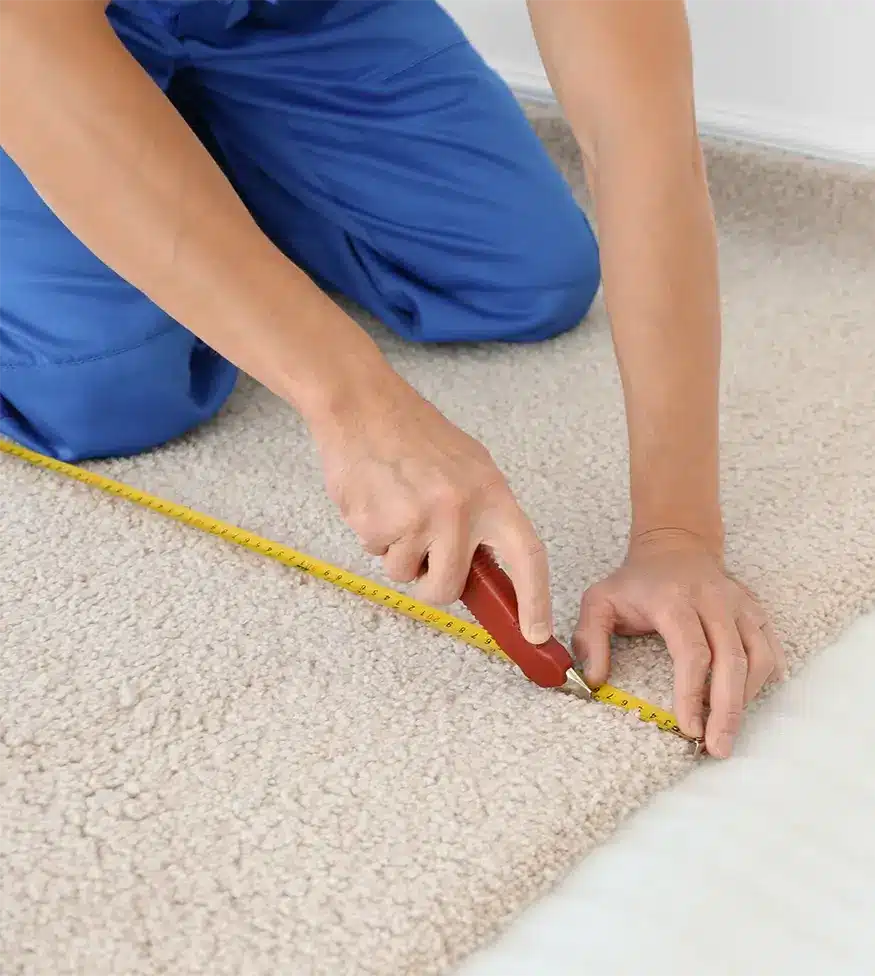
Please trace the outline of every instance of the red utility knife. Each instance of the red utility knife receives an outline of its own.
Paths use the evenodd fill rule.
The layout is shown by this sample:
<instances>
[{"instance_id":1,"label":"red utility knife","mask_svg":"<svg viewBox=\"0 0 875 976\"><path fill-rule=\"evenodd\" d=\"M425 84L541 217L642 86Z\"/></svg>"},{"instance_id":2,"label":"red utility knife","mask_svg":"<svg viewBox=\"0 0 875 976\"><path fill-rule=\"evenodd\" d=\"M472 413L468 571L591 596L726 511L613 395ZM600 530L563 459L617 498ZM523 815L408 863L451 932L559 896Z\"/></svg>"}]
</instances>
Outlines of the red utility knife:
<instances>
[{"instance_id":1,"label":"red utility knife","mask_svg":"<svg viewBox=\"0 0 875 976\"><path fill-rule=\"evenodd\" d=\"M559 689L584 698L592 698L592 692L566 648L553 637L541 645L532 644L523 637L519 624L518 606L512 581L486 549L479 547L474 554L471 570L461 600L476 619L496 641L505 653L531 681L542 687Z\"/></svg>"}]
</instances>

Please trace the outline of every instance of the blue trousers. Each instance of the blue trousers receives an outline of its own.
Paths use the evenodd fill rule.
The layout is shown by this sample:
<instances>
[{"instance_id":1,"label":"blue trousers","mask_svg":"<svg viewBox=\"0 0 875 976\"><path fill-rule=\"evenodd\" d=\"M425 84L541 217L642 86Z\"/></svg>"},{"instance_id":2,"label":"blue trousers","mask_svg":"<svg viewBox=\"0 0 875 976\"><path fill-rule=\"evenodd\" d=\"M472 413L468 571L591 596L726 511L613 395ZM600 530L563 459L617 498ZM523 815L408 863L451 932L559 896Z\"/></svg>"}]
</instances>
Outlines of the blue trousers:
<instances>
[{"instance_id":1,"label":"blue trousers","mask_svg":"<svg viewBox=\"0 0 875 976\"><path fill-rule=\"evenodd\" d=\"M574 327L588 310L599 283L599 253L589 224L506 86L483 62L451 18L432 0L356 0L262 3L251 0L198 0L186 2L114 0L107 12L116 33L213 154L265 233L325 289L347 295L407 339L425 342L535 341ZM69 461L141 452L182 434L216 414L234 386L236 369L95 257L51 212L10 157L1 153L0 175L0 432L38 451Z\"/></svg>"}]
</instances>

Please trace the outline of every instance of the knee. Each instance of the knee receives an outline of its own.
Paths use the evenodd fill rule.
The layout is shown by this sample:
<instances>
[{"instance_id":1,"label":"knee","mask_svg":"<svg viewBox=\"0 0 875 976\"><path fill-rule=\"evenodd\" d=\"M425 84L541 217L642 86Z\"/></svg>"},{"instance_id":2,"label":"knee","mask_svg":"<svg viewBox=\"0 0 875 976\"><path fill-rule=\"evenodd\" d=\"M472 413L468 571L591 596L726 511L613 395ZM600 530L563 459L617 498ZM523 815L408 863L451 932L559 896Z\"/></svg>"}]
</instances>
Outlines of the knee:
<instances>
[{"instance_id":1,"label":"knee","mask_svg":"<svg viewBox=\"0 0 875 976\"><path fill-rule=\"evenodd\" d=\"M184 433L213 416L232 391L237 370L178 327L134 349L79 361L49 364L21 364L3 369L0 387L0 431L32 449L69 462L101 457L132 455L153 448Z\"/></svg>"},{"instance_id":2,"label":"knee","mask_svg":"<svg viewBox=\"0 0 875 976\"><path fill-rule=\"evenodd\" d=\"M589 311L600 286L601 276L598 245L588 220L582 211L575 207L572 212L566 211L552 219L546 219L527 236L516 260L518 272L514 289L516 302L514 320L507 338L518 341L537 341L558 335L579 325Z\"/></svg>"},{"instance_id":3,"label":"knee","mask_svg":"<svg viewBox=\"0 0 875 976\"><path fill-rule=\"evenodd\" d=\"M600 266L597 242L585 214L574 203L551 213L546 207L536 219L522 223L490 250L489 260L480 264L472 282L450 291L452 308L446 309L446 293L436 305L431 295L418 296L419 330L413 336L424 341L475 342L495 341L512 342L534 342L549 339L576 327L587 315L600 286Z\"/></svg>"}]
</instances>

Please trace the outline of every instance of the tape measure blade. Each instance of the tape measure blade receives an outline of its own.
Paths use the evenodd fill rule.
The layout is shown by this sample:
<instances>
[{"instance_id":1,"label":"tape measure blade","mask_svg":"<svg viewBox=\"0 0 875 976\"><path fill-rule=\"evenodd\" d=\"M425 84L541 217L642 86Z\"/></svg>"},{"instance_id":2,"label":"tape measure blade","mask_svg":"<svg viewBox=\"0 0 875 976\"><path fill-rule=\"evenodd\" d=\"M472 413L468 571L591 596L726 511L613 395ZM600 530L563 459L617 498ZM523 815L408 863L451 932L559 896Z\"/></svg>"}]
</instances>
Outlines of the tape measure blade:
<instances>
[{"instance_id":1,"label":"tape measure blade","mask_svg":"<svg viewBox=\"0 0 875 976\"><path fill-rule=\"evenodd\" d=\"M69 477L223 539L284 563L421 622L450 635L486 653L510 660L490 635L482 628L369 580L298 551L187 507L148 493L94 472L38 453L0 438L0 452L15 456L34 465ZM593 699L629 711L637 710L644 721L653 722L666 731L677 730L677 721L673 715L611 685L603 685L594 692Z\"/></svg>"}]
</instances>

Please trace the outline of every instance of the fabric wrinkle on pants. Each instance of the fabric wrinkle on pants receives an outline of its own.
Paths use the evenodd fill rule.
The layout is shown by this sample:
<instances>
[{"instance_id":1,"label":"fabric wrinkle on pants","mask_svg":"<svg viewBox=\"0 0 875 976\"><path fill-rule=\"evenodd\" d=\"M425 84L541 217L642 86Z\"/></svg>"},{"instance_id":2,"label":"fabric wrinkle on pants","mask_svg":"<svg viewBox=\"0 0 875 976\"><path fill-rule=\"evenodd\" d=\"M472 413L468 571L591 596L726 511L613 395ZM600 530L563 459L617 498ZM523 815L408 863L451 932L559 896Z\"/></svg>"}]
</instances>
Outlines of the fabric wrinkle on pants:
<instances>
[{"instance_id":1,"label":"fabric wrinkle on pants","mask_svg":"<svg viewBox=\"0 0 875 976\"><path fill-rule=\"evenodd\" d=\"M252 0L191 0L184 2L114 1L107 12L122 42L181 112L224 170L265 233L321 286L349 297L405 338L421 342L538 341L574 327L584 317L599 286L598 250L590 226L506 85L483 62L451 18L433 0L355 0L257 3ZM0 432L36 450L67 460L138 453L182 434L215 415L234 388L236 369L98 260L50 211L9 156L0 152Z\"/></svg>"}]
</instances>

